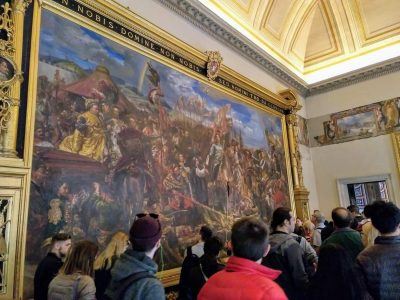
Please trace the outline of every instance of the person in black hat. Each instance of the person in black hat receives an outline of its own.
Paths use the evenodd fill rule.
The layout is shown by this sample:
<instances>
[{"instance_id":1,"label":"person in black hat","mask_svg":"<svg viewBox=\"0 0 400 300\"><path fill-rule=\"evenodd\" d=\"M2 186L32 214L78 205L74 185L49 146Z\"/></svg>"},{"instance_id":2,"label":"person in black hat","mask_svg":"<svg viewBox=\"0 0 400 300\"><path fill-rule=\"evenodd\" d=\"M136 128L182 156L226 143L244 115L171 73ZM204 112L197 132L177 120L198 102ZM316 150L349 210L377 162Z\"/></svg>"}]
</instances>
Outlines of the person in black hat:
<instances>
[{"instance_id":1,"label":"person in black hat","mask_svg":"<svg viewBox=\"0 0 400 300\"><path fill-rule=\"evenodd\" d=\"M156 252L161 245L162 228L157 214L138 214L129 232L129 240L131 244L131 248L121 255L115 264L111 271L111 281L105 293L110 299L122 299L161 300L165 300L165 293L164 288L160 281L155 277L158 267L153 258Z\"/></svg>"}]
</instances>

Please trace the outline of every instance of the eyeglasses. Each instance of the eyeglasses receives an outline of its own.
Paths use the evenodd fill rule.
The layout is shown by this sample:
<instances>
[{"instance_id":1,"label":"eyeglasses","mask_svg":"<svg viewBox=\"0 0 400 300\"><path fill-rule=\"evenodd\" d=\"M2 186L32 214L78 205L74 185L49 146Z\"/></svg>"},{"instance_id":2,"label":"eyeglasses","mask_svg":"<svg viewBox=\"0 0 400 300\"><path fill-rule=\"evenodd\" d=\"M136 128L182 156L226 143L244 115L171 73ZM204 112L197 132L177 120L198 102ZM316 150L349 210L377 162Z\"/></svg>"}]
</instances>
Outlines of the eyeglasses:
<instances>
[{"instance_id":1,"label":"eyeglasses","mask_svg":"<svg viewBox=\"0 0 400 300\"><path fill-rule=\"evenodd\" d=\"M159 215L154 213L140 213L135 216L135 220L142 218L148 215L154 219L158 219L159 217Z\"/></svg>"}]
</instances>

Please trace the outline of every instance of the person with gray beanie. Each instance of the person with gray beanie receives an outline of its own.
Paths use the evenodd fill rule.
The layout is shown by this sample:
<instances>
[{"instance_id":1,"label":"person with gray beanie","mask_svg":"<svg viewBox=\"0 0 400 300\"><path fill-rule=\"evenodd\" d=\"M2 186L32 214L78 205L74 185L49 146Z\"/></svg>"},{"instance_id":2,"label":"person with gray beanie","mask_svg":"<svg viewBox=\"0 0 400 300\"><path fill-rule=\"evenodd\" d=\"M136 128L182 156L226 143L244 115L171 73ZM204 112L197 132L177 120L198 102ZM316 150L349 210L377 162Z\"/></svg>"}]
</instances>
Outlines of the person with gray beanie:
<instances>
[{"instance_id":1,"label":"person with gray beanie","mask_svg":"<svg viewBox=\"0 0 400 300\"><path fill-rule=\"evenodd\" d=\"M158 266L153 260L154 255L161 245L162 227L157 214L138 214L129 232L129 240L131 244L131 248L121 255L115 264L111 271L111 281L105 293L110 299L132 300L130 299L151 300L165 300L165 293L163 285L155 276Z\"/></svg>"}]
</instances>

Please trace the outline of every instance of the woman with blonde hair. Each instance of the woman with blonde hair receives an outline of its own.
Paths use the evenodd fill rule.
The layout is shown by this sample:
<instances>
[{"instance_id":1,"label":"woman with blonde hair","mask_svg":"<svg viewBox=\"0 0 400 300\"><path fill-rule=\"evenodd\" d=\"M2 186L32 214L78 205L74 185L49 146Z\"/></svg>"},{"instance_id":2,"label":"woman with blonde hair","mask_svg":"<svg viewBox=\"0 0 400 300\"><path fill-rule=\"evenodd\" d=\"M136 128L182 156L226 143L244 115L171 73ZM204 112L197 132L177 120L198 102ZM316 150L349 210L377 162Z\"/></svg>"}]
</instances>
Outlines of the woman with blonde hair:
<instances>
[{"instance_id":1,"label":"woman with blonde hair","mask_svg":"<svg viewBox=\"0 0 400 300\"><path fill-rule=\"evenodd\" d=\"M104 250L97 258L94 264L95 274L96 296L97 300L105 299L104 296L105 291L111 279L111 274L110 272L115 262L120 255L125 252L128 246L129 242L129 238L127 234L121 231L117 231L112 237L110 241Z\"/></svg>"},{"instance_id":2,"label":"woman with blonde hair","mask_svg":"<svg viewBox=\"0 0 400 300\"><path fill-rule=\"evenodd\" d=\"M85 241L80 241L74 244L70 252L67 256L66 260L58 275L50 282L48 293L48 299L55 300L64 300L68 299L79 300L93 300L97 298L95 296L96 290L93 278L94 272L94 263L98 250L98 246L92 242L84 240Z\"/></svg>"}]
</instances>

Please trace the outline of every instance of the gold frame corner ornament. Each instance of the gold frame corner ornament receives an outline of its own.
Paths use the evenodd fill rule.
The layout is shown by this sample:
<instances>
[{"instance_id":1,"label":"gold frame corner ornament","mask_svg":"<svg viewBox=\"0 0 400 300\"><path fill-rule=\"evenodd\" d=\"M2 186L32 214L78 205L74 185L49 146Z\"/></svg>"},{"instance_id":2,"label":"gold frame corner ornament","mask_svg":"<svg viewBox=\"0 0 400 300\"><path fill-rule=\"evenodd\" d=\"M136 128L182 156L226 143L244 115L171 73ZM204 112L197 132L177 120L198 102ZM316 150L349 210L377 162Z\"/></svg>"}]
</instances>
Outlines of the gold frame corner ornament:
<instances>
[{"instance_id":1,"label":"gold frame corner ornament","mask_svg":"<svg viewBox=\"0 0 400 300\"><path fill-rule=\"evenodd\" d=\"M32 2L32 0L14 0L15 10L17 10L23 13L25 13L26 10Z\"/></svg>"},{"instance_id":2,"label":"gold frame corner ornament","mask_svg":"<svg viewBox=\"0 0 400 300\"><path fill-rule=\"evenodd\" d=\"M207 59L207 76L209 80L215 80L218 76L221 66L223 59L219 51L206 51Z\"/></svg>"},{"instance_id":3,"label":"gold frame corner ornament","mask_svg":"<svg viewBox=\"0 0 400 300\"><path fill-rule=\"evenodd\" d=\"M299 96L293 90L289 89L286 89L279 92L278 93L279 95L287 101L290 108L291 113L295 113L301 109L302 107L301 103L300 105Z\"/></svg>"}]
</instances>

